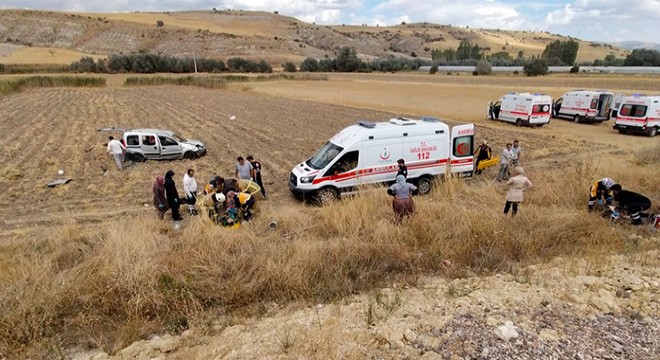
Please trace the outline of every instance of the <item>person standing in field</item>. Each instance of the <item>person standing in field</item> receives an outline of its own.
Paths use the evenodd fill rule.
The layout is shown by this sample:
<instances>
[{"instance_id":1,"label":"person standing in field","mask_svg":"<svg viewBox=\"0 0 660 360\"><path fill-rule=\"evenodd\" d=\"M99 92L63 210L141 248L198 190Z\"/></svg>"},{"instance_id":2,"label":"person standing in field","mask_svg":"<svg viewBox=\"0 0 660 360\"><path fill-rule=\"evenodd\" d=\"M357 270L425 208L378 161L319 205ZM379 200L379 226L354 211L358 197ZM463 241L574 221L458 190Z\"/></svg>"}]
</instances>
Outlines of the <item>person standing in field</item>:
<instances>
[{"instance_id":1,"label":"person standing in field","mask_svg":"<svg viewBox=\"0 0 660 360\"><path fill-rule=\"evenodd\" d=\"M245 161L243 157L239 156L237 159L238 162L235 166L235 176L237 179L254 180L254 169L251 163Z\"/></svg>"},{"instance_id":2,"label":"person standing in field","mask_svg":"<svg viewBox=\"0 0 660 360\"><path fill-rule=\"evenodd\" d=\"M414 205L412 197L417 191L417 187L411 184L406 182L406 178L402 175L397 175L395 184L390 187L387 192L390 195L394 197L393 202L393 209L395 217L398 223L402 218L411 215L414 211Z\"/></svg>"},{"instance_id":3,"label":"person standing in field","mask_svg":"<svg viewBox=\"0 0 660 360\"><path fill-rule=\"evenodd\" d=\"M477 158L476 160L475 169L475 173L477 174L481 174L483 170L479 170L478 167L480 162L486 160L490 160L492 151L490 147L488 146L487 141L484 140L481 145L477 148L476 153Z\"/></svg>"},{"instance_id":4,"label":"person standing in field","mask_svg":"<svg viewBox=\"0 0 660 360\"><path fill-rule=\"evenodd\" d=\"M172 177L176 174L172 170L168 170L165 176L165 180L164 185L167 202L172 211L172 218L175 223L175 228L179 229L178 228L178 222L182 220L182 218L179 212L180 205L180 201L175 182Z\"/></svg>"},{"instance_id":5,"label":"person standing in field","mask_svg":"<svg viewBox=\"0 0 660 360\"><path fill-rule=\"evenodd\" d=\"M511 155L512 153L511 160L511 164L514 168L515 167L519 166L521 158L521 148L518 140L513 140L513 145L511 149Z\"/></svg>"},{"instance_id":6,"label":"person standing in field","mask_svg":"<svg viewBox=\"0 0 660 360\"><path fill-rule=\"evenodd\" d=\"M502 152L500 156L500 168L497 177L497 181L501 181L505 180L509 178L509 168L511 163L512 155L511 148L512 150L512 144L508 143L505 148Z\"/></svg>"},{"instance_id":7,"label":"person standing in field","mask_svg":"<svg viewBox=\"0 0 660 360\"><path fill-rule=\"evenodd\" d=\"M512 217L516 215L518 210L519 203L523 202L524 192L525 190L533 186L529 179L524 176L524 171L522 167L516 167L513 172L514 176L508 180L507 184L510 186L505 198L506 202L505 204L504 211L505 216L509 214L509 210L512 210Z\"/></svg>"},{"instance_id":8,"label":"person standing in field","mask_svg":"<svg viewBox=\"0 0 660 360\"><path fill-rule=\"evenodd\" d=\"M408 170L404 159L398 159L397 161L398 167L397 176L399 175L403 175L406 180L408 175Z\"/></svg>"},{"instance_id":9,"label":"person standing in field","mask_svg":"<svg viewBox=\"0 0 660 360\"><path fill-rule=\"evenodd\" d=\"M261 173L262 169L262 164L258 161L254 160L253 156L249 155L248 155L246 159L252 165L254 172L254 181L255 181L257 185L259 185L262 196L266 199L267 197L267 193L264 186Z\"/></svg>"},{"instance_id":10,"label":"person standing in field","mask_svg":"<svg viewBox=\"0 0 660 360\"><path fill-rule=\"evenodd\" d=\"M158 217L162 220L165 214L169 209L167 199L165 193L165 178L162 176L157 176L152 188L153 194L153 202L155 207L158 212Z\"/></svg>"},{"instance_id":11,"label":"person standing in field","mask_svg":"<svg viewBox=\"0 0 660 360\"><path fill-rule=\"evenodd\" d=\"M198 186L195 178L194 177L194 170L189 168L183 178L184 193L186 194L189 214L195 216L197 215L196 207Z\"/></svg>"},{"instance_id":12,"label":"person standing in field","mask_svg":"<svg viewBox=\"0 0 660 360\"><path fill-rule=\"evenodd\" d=\"M107 152L112 155L115 161L117 167L120 172L123 168L123 160L126 148L119 140L115 140L113 136L109 136L109 141L107 145Z\"/></svg>"}]
</instances>

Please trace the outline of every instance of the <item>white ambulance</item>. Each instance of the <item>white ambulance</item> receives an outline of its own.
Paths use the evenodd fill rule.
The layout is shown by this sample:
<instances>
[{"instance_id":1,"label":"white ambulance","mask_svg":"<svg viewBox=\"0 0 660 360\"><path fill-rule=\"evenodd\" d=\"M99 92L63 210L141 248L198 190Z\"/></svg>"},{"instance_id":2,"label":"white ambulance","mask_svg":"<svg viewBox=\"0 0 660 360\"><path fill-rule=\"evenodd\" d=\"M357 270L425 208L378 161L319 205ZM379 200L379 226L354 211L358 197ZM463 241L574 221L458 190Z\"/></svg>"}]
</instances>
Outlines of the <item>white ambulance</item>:
<instances>
[{"instance_id":1,"label":"white ambulance","mask_svg":"<svg viewBox=\"0 0 660 360\"><path fill-rule=\"evenodd\" d=\"M614 96L612 92L601 90L574 90L566 93L555 102L553 109L553 116L557 118L561 118L573 120L577 123L584 122L592 123L605 121L610 119L610 111Z\"/></svg>"},{"instance_id":2,"label":"white ambulance","mask_svg":"<svg viewBox=\"0 0 660 360\"><path fill-rule=\"evenodd\" d=\"M532 126L542 126L550 122L552 99L549 95L524 93L509 93L496 102L493 107L493 119L513 123L519 126L525 125Z\"/></svg>"},{"instance_id":3,"label":"white ambulance","mask_svg":"<svg viewBox=\"0 0 660 360\"><path fill-rule=\"evenodd\" d=\"M642 133L652 137L656 135L660 130L660 95L654 96L634 95L623 98L613 128L619 131L619 133Z\"/></svg>"},{"instance_id":4,"label":"white ambulance","mask_svg":"<svg viewBox=\"0 0 660 360\"><path fill-rule=\"evenodd\" d=\"M462 177L472 177L475 127L471 124L450 127L436 118L425 117L421 119L395 118L387 122L377 122L361 121L344 129L334 136L309 159L295 166L290 173L289 188L296 197L307 199L314 199L323 204L329 203L342 196L355 193L360 186L370 184L388 184L394 182L398 171L397 159L404 159L408 170L408 180L417 186L420 194L426 194L431 190L433 178L444 176L447 172L454 173Z\"/></svg>"}]
</instances>

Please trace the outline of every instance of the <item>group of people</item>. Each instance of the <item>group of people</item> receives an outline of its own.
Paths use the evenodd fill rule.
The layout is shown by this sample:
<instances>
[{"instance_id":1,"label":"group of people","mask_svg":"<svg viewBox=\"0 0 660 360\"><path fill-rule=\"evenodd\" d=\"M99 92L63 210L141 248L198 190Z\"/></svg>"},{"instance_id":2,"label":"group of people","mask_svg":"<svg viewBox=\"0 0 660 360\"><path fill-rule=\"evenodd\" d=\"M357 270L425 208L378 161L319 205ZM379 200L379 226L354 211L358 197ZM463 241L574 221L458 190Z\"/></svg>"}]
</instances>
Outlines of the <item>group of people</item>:
<instances>
[{"instance_id":1,"label":"group of people","mask_svg":"<svg viewBox=\"0 0 660 360\"><path fill-rule=\"evenodd\" d=\"M198 196L204 196L200 205L206 209L205 213L224 225L234 225L241 221L250 221L252 217L252 211L256 203L254 195L259 192L267 199L267 195L261 174L262 167L260 162L254 160L253 156L248 156L247 161L242 157L238 157L234 173L235 177L226 179L215 174L202 190L197 183L194 169L188 169L183 178L183 187L185 198L180 197L173 178L175 174L173 170L168 170L164 176L157 176L153 186L153 202L161 220L167 211L171 211L176 230L180 227L179 223L182 219L180 211L181 204L186 204L190 215L197 216L199 212L197 208Z\"/></svg>"},{"instance_id":2,"label":"group of people","mask_svg":"<svg viewBox=\"0 0 660 360\"><path fill-rule=\"evenodd\" d=\"M522 158L522 148L518 140L513 140L513 143L507 143L505 147L500 154L499 161L499 170L496 179L500 181L508 180L512 172L512 170L519 166ZM475 174L480 175L483 171L479 169L479 163L483 161L491 160L492 156L492 150L488 144L488 142L484 140L480 146L476 149L475 154L476 159L475 164Z\"/></svg>"},{"instance_id":3,"label":"group of people","mask_svg":"<svg viewBox=\"0 0 660 360\"><path fill-rule=\"evenodd\" d=\"M652 203L649 198L641 194L628 190L624 190L620 184L616 183L613 179L607 177L594 182L590 189L590 196L588 202L588 211L594 211L599 206L609 206L616 203L612 216L613 219L618 219L623 211L628 214L633 225L641 225L644 212L652 208Z\"/></svg>"}]
</instances>

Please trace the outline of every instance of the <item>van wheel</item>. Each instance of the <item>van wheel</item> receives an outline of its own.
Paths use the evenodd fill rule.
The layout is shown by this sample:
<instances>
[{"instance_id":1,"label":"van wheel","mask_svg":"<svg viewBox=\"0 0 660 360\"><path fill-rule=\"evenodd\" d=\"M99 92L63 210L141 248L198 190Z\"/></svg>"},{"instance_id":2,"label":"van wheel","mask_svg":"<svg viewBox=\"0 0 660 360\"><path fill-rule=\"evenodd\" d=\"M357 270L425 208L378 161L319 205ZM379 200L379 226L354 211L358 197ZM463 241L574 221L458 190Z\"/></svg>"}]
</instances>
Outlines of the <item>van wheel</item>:
<instances>
[{"instance_id":1,"label":"van wheel","mask_svg":"<svg viewBox=\"0 0 660 360\"><path fill-rule=\"evenodd\" d=\"M431 191L432 187L432 181L428 177L424 177L419 179L417 184L418 192L419 195L425 195L429 193Z\"/></svg>"},{"instance_id":2,"label":"van wheel","mask_svg":"<svg viewBox=\"0 0 660 360\"><path fill-rule=\"evenodd\" d=\"M515 123L517 125L515 126L521 127L522 125L522 121L521 119L517 119Z\"/></svg>"},{"instance_id":3,"label":"van wheel","mask_svg":"<svg viewBox=\"0 0 660 360\"><path fill-rule=\"evenodd\" d=\"M574 122L576 123L580 123L581 121L581 119L579 115L575 115L573 119Z\"/></svg>"},{"instance_id":4,"label":"van wheel","mask_svg":"<svg viewBox=\"0 0 660 360\"><path fill-rule=\"evenodd\" d=\"M135 154L131 154L129 158L133 161L139 163L143 162L146 160L144 156L141 154L137 153Z\"/></svg>"},{"instance_id":5,"label":"van wheel","mask_svg":"<svg viewBox=\"0 0 660 360\"><path fill-rule=\"evenodd\" d=\"M623 130L618 130L619 134L626 134L627 132Z\"/></svg>"},{"instance_id":6,"label":"van wheel","mask_svg":"<svg viewBox=\"0 0 660 360\"><path fill-rule=\"evenodd\" d=\"M338 193L336 189L331 187L327 187L319 190L316 196L316 199L319 204L323 206L329 205L335 202L338 198Z\"/></svg>"},{"instance_id":7,"label":"van wheel","mask_svg":"<svg viewBox=\"0 0 660 360\"><path fill-rule=\"evenodd\" d=\"M191 151L187 151L189 152L184 153L184 158L187 159L191 160L196 158L197 157L195 153Z\"/></svg>"},{"instance_id":8,"label":"van wheel","mask_svg":"<svg viewBox=\"0 0 660 360\"><path fill-rule=\"evenodd\" d=\"M653 137L657 135L658 128L656 127L654 127L648 131L647 136L649 137Z\"/></svg>"}]
</instances>

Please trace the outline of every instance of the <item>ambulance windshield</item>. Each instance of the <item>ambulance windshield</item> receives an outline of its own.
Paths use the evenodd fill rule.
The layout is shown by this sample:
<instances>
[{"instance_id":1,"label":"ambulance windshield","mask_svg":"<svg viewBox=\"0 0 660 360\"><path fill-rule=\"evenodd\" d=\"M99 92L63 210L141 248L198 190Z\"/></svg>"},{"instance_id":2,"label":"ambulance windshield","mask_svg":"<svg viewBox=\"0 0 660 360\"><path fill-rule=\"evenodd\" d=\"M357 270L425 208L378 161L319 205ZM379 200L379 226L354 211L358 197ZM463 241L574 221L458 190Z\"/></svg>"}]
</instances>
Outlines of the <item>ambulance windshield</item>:
<instances>
[{"instance_id":1,"label":"ambulance windshield","mask_svg":"<svg viewBox=\"0 0 660 360\"><path fill-rule=\"evenodd\" d=\"M316 170L320 170L324 169L327 165L343 151L343 148L334 144L331 142L327 142L319 151L308 160L306 162L307 165Z\"/></svg>"}]
</instances>

